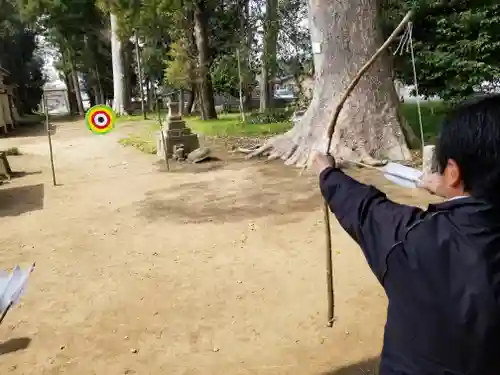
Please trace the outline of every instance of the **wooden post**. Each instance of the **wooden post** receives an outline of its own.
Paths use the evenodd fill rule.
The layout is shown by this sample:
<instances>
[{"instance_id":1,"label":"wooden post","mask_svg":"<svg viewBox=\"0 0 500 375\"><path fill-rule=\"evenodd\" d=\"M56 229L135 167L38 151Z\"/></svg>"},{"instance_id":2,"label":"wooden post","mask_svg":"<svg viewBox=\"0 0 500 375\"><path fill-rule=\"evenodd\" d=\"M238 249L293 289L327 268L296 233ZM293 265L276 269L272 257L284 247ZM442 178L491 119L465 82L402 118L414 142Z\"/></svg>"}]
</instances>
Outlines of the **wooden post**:
<instances>
[{"instance_id":1,"label":"wooden post","mask_svg":"<svg viewBox=\"0 0 500 375\"><path fill-rule=\"evenodd\" d=\"M164 159L167 172L171 171L170 170L168 158L167 148L166 141L163 129L163 126L161 118L160 103L161 98L157 98L157 104L156 102L157 107L158 121L160 126L160 130L163 148L164 154Z\"/></svg>"},{"instance_id":2,"label":"wooden post","mask_svg":"<svg viewBox=\"0 0 500 375\"><path fill-rule=\"evenodd\" d=\"M47 101L45 94L42 95L42 99L45 115L45 122L48 139L49 150L51 166L53 183L53 186L57 186L56 179L55 169L54 164L53 151L51 137L50 125L49 118L48 110Z\"/></svg>"}]
</instances>

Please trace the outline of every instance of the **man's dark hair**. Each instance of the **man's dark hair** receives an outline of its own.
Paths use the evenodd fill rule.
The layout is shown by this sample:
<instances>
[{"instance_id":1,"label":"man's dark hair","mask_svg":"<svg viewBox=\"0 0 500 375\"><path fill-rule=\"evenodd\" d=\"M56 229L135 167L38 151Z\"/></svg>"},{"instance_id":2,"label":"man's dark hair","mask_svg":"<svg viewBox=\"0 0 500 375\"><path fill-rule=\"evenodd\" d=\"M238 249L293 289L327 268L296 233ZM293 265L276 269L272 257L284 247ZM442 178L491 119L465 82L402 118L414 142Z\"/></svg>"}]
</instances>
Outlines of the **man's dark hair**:
<instances>
[{"instance_id":1,"label":"man's dark hair","mask_svg":"<svg viewBox=\"0 0 500 375\"><path fill-rule=\"evenodd\" d=\"M439 173L443 173L449 159L455 160L459 167L464 185L464 190L476 198L485 200L491 203L500 203L500 95L492 95L462 104L452 111L442 124L436 147L436 160Z\"/></svg>"}]
</instances>

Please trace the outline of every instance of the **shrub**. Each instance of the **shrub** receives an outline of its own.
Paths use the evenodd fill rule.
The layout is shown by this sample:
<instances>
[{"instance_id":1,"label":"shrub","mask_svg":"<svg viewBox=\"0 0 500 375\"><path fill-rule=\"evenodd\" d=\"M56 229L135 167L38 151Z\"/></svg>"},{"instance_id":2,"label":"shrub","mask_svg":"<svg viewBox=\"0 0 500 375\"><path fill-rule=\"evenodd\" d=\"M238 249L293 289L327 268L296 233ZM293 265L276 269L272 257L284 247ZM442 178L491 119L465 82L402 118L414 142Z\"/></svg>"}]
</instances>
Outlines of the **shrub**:
<instances>
[{"instance_id":1,"label":"shrub","mask_svg":"<svg viewBox=\"0 0 500 375\"><path fill-rule=\"evenodd\" d=\"M288 122L293 114L293 109L275 109L262 113L253 113L247 116L246 121L247 124L264 124L284 122Z\"/></svg>"}]
</instances>

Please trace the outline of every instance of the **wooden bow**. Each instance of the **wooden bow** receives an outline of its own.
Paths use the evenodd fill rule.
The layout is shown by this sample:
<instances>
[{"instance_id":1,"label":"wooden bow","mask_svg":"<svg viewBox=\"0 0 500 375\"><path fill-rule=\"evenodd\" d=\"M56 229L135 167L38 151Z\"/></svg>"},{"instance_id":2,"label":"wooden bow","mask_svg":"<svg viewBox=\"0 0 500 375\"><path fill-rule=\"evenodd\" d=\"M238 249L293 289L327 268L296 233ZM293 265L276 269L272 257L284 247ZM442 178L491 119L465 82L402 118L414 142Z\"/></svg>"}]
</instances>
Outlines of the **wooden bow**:
<instances>
[{"instance_id":1,"label":"wooden bow","mask_svg":"<svg viewBox=\"0 0 500 375\"><path fill-rule=\"evenodd\" d=\"M334 131L341 111L346 101L364 74L366 73L376 60L389 46L396 38L412 18L414 11L410 10L397 27L384 43L375 53L360 69L347 88L345 92L342 96L336 108L332 119L327 129L327 136L328 140L326 154L331 156L330 152ZM323 203L323 212L324 216L326 241L327 277L328 305L328 319L327 326L332 328L334 320L334 310L335 306L333 277L331 229L330 222L330 211L326 199Z\"/></svg>"}]
</instances>

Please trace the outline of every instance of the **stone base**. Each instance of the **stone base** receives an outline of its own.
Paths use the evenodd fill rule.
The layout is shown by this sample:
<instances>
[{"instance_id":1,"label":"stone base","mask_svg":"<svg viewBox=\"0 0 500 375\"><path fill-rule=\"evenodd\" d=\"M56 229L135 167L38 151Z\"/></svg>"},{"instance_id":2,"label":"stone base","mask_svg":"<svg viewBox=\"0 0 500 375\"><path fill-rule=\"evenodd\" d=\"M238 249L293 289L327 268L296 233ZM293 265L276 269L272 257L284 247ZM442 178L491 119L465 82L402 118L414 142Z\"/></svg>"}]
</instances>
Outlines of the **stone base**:
<instances>
[{"instance_id":1,"label":"stone base","mask_svg":"<svg viewBox=\"0 0 500 375\"><path fill-rule=\"evenodd\" d=\"M179 130L188 129L185 124L185 121L184 121L179 118L180 119L173 120L175 119L170 119L167 124L167 126L166 126L168 130Z\"/></svg>"},{"instance_id":2,"label":"stone base","mask_svg":"<svg viewBox=\"0 0 500 375\"><path fill-rule=\"evenodd\" d=\"M188 154L196 149L200 148L198 136L195 134L191 134L176 136L169 135L169 132L164 130L165 141L167 150L167 157L170 158L173 156L174 146L183 144L185 154ZM164 159L165 155L163 145L162 137L160 132L157 132L156 138L157 142L157 156Z\"/></svg>"}]
</instances>

